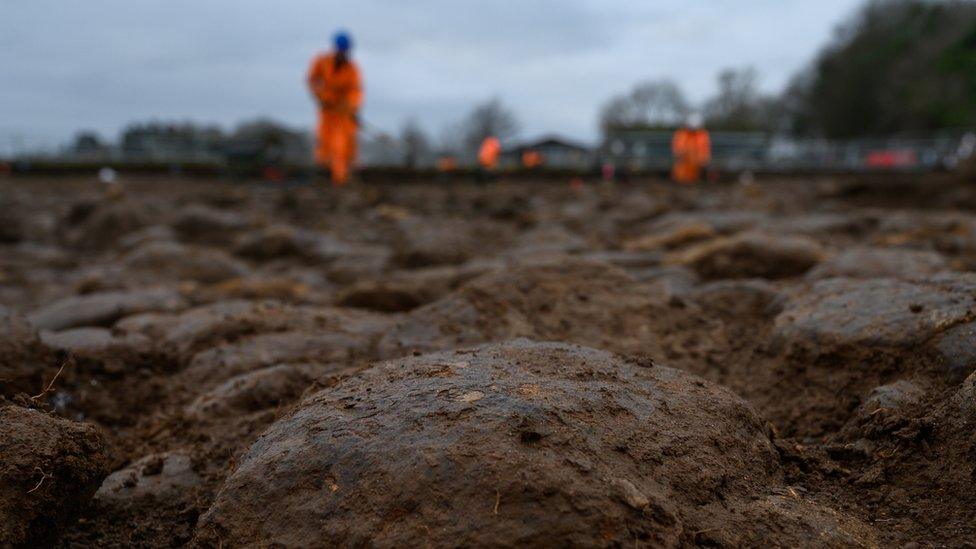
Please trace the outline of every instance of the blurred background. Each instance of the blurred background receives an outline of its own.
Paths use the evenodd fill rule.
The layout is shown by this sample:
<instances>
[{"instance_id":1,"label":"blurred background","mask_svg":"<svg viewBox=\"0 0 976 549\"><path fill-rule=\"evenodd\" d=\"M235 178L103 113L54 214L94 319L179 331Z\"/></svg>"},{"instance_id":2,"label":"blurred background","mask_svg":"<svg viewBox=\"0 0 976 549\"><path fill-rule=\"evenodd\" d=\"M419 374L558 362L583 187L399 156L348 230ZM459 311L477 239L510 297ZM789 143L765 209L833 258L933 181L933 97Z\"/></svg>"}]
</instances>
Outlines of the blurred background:
<instances>
[{"instance_id":1,"label":"blurred background","mask_svg":"<svg viewBox=\"0 0 976 549\"><path fill-rule=\"evenodd\" d=\"M355 38L354 57L363 72L366 91L361 138L361 166L428 170L446 155L471 166L484 135L496 134L503 143L502 167L517 168L525 150L542 151L548 169L591 172L608 163L633 172L666 170L671 162L671 134L691 113L700 113L712 135L715 167L730 172L775 171L946 170L965 165L976 144L976 3L967 1L899 0L750 0L734 2L551 0L470 4L445 0L336 2L166 1L75 3L35 0L4 3L0 20L0 159L6 170L85 169L90 166L219 172L272 164L292 168L310 167L315 108L303 81L311 57L328 48L333 31L346 28Z\"/></svg>"}]
</instances>

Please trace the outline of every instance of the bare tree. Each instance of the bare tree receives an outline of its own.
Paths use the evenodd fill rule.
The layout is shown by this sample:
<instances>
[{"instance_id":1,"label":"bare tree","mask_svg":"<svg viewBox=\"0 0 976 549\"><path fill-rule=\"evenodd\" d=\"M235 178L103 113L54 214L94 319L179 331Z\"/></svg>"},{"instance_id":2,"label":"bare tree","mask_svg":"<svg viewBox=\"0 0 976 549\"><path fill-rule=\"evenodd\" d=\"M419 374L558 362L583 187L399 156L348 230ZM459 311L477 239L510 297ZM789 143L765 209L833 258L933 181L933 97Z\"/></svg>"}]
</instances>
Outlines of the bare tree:
<instances>
[{"instance_id":1,"label":"bare tree","mask_svg":"<svg viewBox=\"0 0 976 549\"><path fill-rule=\"evenodd\" d=\"M514 113L510 110L496 97L476 107L472 112L467 116L462 125L463 138L466 149L470 151L476 150L484 139L489 136L493 136L503 141L515 137L519 130L519 122Z\"/></svg>"},{"instance_id":2,"label":"bare tree","mask_svg":"<svg viewBox=\"0 0 976 549\"><path fill-rule=\"evenodd\" d=\"M465 134L462 122L452 122L441 127L437 137L437 153L440 155L447 155L456 156L464 153L464 146Z\"/></svg>"},{"instance_id":3,"label":"bare tree","mask_svg":"<svg viewBox=\"0 0 976 549\"><path fill-rule=\"evenodd\" d=\"M758 90L758 73L753 67L748 67L740 69L726 69L719 73L718 80L719 89L717 95L704 104L704 112L707 125L712 128L730 130L751 130L760 129L763 124L763 112L766 102Z\"/></svg>"},{"instance_id":4,"label":"bare tree","mask_svg":"<svg viewBox=\"0 0 976 549\"><path fill-rule=\"evenodd\" d=\"M600 120L601 129L605 131L611 128L640 126L647 127L659 126L666 127L677 125L687 117L691 109L681 89L670 80L657 80L638 84L628 93L611 98L601 109Z\"/></svg>"},{"instance_id":5,"label":"bare tree","mask_svg":"<svg viewBox=\"0 0 976 549\"><path fill-rule=\"evenodd\" d=\"M410 118L404 124L401 130L400 137L400 141L404 154L404 162L406 167L411 168L416 168L421 158L430 152L430 141L416 119Z\"/></svg>"},{"instance_id":6,"label":"bare tree","mask_svg":"<svg viewBox=\"0 0 976 549\"><path fill-rule=\"evenodd\" d=\"M108 146L96 132L88 130L84 130L77 133L71 146L71 151L76 155L86 157L100 156L106 154Z\"/></svg>"}]
</instances>

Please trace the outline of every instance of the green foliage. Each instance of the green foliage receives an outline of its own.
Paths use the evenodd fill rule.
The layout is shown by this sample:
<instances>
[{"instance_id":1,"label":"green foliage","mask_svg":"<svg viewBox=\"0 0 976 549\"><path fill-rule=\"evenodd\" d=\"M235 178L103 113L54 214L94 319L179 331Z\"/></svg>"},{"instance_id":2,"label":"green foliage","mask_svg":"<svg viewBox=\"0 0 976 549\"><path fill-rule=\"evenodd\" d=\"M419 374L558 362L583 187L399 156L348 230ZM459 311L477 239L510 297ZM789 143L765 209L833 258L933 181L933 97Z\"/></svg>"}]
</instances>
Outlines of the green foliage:
<instances>
[{"instance_id":1,"label":"green foliage","mask_svg":"<svg viewBox=\"0 0 976 549\"><path fill-rule=\"evenodd\" d=\"M789 89L783 102L791 107L792 127L797 132L837 138L927 130L976 125L976 1L892 0L872 0L850 21L839 29L833 42L824 49L808 71L798 77Z\"/></svg>"}]
</instances>

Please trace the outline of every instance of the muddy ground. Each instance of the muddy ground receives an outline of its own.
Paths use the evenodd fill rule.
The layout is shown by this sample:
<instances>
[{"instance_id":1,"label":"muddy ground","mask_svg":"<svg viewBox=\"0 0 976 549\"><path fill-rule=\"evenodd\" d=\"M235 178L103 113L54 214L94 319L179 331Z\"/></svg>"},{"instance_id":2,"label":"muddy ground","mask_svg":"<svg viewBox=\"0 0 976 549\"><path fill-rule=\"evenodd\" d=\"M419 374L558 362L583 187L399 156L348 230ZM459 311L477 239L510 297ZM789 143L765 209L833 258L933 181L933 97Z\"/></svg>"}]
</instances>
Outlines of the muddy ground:
<instances>
[{"instance_id":1,"label":"muddy ground","mask_svg":"<svg viewBox=\"0 0 976 549\"><path fill-rule=\"evenodd\" d=\"M800 179L678 188L655 180L618 185L504 181L488 185L370 185L339 190L197 180L131 178L110 189L85 178L0 181L0 545L120 546L810 546L972 546L976 529L976 186L956 178L930 177Z\"/></svg>"}]
</instances>

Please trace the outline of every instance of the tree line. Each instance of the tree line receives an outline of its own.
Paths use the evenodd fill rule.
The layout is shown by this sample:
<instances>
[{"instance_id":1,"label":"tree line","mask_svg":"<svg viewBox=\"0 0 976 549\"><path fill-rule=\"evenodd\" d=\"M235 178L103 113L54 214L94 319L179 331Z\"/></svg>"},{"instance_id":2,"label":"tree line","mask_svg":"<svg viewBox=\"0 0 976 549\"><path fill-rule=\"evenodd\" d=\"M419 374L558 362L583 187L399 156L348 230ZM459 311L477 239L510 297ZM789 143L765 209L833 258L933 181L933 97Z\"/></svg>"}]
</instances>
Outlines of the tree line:
<instances>
[{"instance_id":1,"label":"tree line","mask_svg":"<svg viewBox=\"0 0 976 549\"><path fill-rule=\"evenodd\" d=\"M693 111L701 113L708 128L726 131L752 131L833 138L844 138L976 127L976 0L869 0L858 12L838 26L831 41L778 94L764 94L759 87L759 73L752 67L727 68L717 75L717 91L699 106L689 101L680 86L668 79L644 81L605 102L598 112L599 127L604 131L624 127L671 129L681 124ZM406 120L396 134L380 136L394 145L407 165L416 165L436 154L471 155L488 134L509 142L518 135L520 124L517 115L497 97L475 105L464 117L442 129L438 138L433 140L414 117ZM138 124L127 127L120 139L123 150L138 150L159 135L189 147L210 149L229 138L271 134L278 142L297 143L305 137L299 132L264 119L243 125L227 136L219 128L166 124ZM98 147L97 136L82 133L75 142L78 149Z\"/></svg>"},{"instance_id":2,"label":"tree line","mask_svg":"<svg viewBox=\"0 0 976 549\"><path fill-rule=\"evenodd\" d=\"M598 114L600 128L604 133L616 127L671 129L683 123L693 111L701 113L708 128L724 131L754 131L812 137L847 138L976 127L976 0L868 0L858 11L837 27L832 38L780 93L766 94L759 89L759 74L752 66L727 68L717 75L717 91L699 106L689 101L680 86L667 78L642 82L603 103ZM438 150L472 151L486 134L507 138L517 135L518 121L513 112L495 98L479 106L455 126L445 129ZM430 150L430 143L414 121L405 126L401 137L411 150Z\"/></svg>"},{"instance_id":3,"label":"tree line","mask_svg":"<svg viewBox=\"0 0 976 549\"><path fill-rule=\"evenodd\" d=\"M702 113L709 128L732 131L760 131L837 138L917 132L976 126L976 2L957 0L870 0L853 17L839 25L832 39L780 94L766 95L758 91L758 73L752 68L730 68L719 73L717 93L698 107L691 105L677 84L665 79L640 83L630 91L610 99L600 110L600 125L603 130L619 127L672 127L684 120L693 109Z\"/></svg>"}]
</instances>

